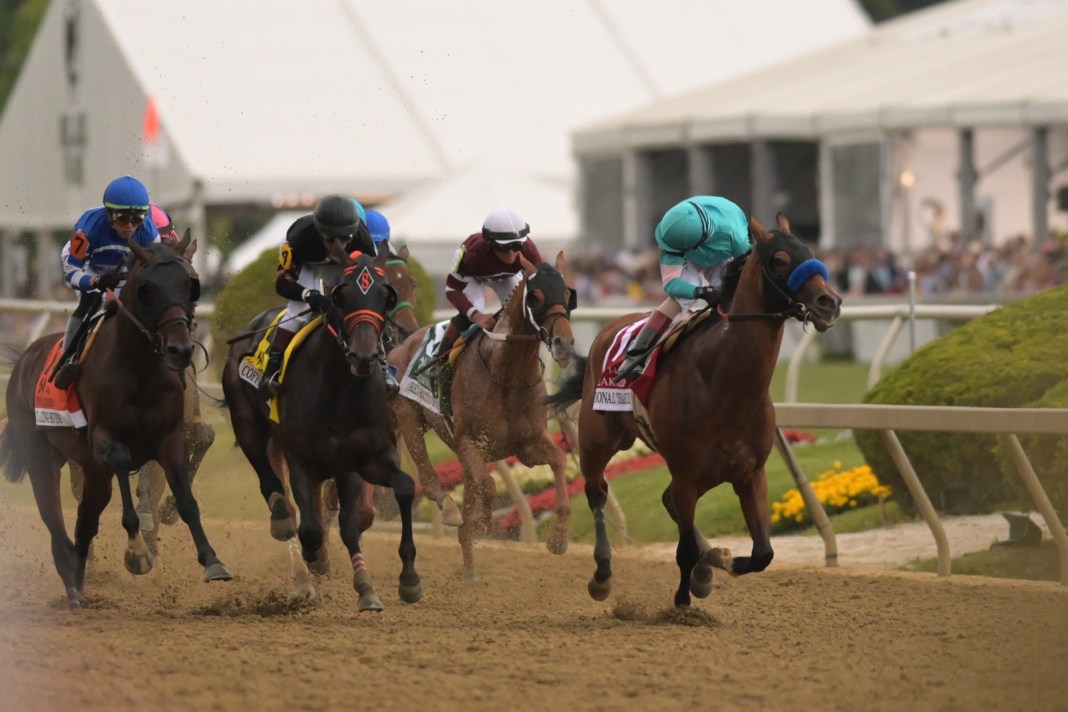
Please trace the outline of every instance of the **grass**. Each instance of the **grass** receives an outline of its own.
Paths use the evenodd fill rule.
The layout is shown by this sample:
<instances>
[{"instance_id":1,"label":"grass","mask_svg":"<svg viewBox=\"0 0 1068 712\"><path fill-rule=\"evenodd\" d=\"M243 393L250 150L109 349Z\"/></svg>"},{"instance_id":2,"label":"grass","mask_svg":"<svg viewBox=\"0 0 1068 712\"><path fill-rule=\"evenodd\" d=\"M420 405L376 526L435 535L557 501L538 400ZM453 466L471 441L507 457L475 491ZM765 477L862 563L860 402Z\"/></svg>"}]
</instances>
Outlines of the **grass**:
<instances>
[{"instance_id":1,"label":"grass","mask_svg":"<svg viewBox=\"0 0 1068 712\"><path fill-rule=\"evenodd\" d=\"M1045 540L1037 547L1000 547L988 550L968 553L951 560L951 571L953 575L968 575L1055 582L1060 580L1060 565L1055 543L1051 540ZM908 571L937 572L937 558L914 560L904 567Z\"/></svg>"}]
</instances>

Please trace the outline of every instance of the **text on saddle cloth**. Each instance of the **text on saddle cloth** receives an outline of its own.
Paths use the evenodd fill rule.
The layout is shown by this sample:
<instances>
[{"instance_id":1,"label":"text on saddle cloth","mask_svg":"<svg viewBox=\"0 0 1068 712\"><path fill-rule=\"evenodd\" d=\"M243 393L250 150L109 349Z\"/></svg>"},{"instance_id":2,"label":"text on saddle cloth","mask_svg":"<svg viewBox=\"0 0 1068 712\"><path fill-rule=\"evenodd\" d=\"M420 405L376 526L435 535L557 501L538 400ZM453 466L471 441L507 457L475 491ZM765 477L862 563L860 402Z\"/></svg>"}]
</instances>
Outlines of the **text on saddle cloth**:
<instances>
[{"instance_id":1,"label":"text on saddle cloth","mask_svg":"<svg viewBox=\"0 0 1068 712\"><path fill-rule=\"evenodd\" d=\"M419 347L410 361L400 383L400 395L416 402L436 414L441 414L441 407L435 375L435 370L431 366L449 322L441 321L429 327Z\"/></svg>"},{"instance_id":2,"label":"text on saddle cloth","mask_svg":"<svg viewBox=\"0 0 1068 712\"><path fill-rule=\"evenodd\" d=\"M238 368L238 374L240 379L248 383L254 388L258 389L262 380L268 361L272 334L286 313L283 309L274 318L254 351L241 359ZM325 322L321 314L307 323L294 337L284 352L282 365L277 376L280 385L284 380L288 364L293 354L312 332ZM272 396L270 417L273 422L279 422L277 399Z\"/></svg>"},{"instance_id":3,"label":"text on saddle cloth","mask_svg":"<svg viewBox=\"0 0 1068 712\"><path fill-rule=\"evenodd\" d=\"M62 353L63 347L62 340L56 342L50 351L36 385L34 401L36 422L37 429L54 428L82 428L88 424L74 382L65 390L59 389L48 379Z\"/></svg>"}]
</instances>

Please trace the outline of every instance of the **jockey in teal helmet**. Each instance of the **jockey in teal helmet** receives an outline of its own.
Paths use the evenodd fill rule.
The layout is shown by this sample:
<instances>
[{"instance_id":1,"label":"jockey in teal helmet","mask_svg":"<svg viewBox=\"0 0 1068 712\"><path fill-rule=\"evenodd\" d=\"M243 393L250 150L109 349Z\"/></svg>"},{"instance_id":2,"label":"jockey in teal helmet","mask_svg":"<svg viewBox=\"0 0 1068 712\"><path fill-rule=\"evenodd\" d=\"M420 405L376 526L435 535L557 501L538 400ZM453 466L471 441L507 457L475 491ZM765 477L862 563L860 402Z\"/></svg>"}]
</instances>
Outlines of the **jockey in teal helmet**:
<instances>
[{"instance_id":1,"label":"jockey in teal helmet","mask_svg":"<svg viewBox=\"0 0 1068 712\"><path fill-rule=\"evenodd\" d=\"M741 208L726 198L711 196L695 196L677 204L667 211L655 229L655 240L661 249L660 262L662 281L667 298L654 310L628 350L626 359L617 370L617 380L623 380L638 373L652 349L675 317L701 299L711 306L718 306L723 267L729 262L745 254L750 248L748 220Z\"/></svg>"}]
</instances>

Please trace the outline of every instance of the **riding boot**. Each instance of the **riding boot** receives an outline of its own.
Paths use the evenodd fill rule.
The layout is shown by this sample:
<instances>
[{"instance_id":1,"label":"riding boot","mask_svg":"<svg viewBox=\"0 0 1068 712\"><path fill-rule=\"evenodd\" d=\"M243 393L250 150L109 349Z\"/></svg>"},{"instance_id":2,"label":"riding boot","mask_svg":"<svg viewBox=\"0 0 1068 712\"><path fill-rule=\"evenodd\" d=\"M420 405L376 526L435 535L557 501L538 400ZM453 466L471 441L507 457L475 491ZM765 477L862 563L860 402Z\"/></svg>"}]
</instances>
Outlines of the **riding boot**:
<instances>
[{"instance_id":1,"label":"riding boot","mask_svg":"<svg viewBox=\"0 0 1068 712\"><path fill-rule=\"evenodd\" d=\"M655 309L626 352L626 358L617 370L615 381L622 381L627 380L639 374L645 365L646 359L658 342L660 337L671 323L670 319Z\"/></svg>"},{"instance_id":2,"label":"riding boot","mask_svg":"<svg viewBox=\"0 0 1068 712\"><path fill-rule=\"evenodd\" d=\"M461 333L461 327L453 320L449 324L444 333L441 341L437 349L432 358L434 363L428 370L431 375L435 375L439 374L446 363L455 342L459 337Z\"/></svg>"},{"instance_id":3,"label":"riding boot","mask_svg":"<svg viewBox=\"0 0 1068 712\"><path fill-rule=\"evenodd\" d=\"M295 333L281 328L276 328L268 354L268 359L260 385L260 389L272 396L277 396L280 385L278 378L282 366L285 351Z\"/></svg>"},{"instance_id":4,"label":"riding boot","mask_svg":"<svg viewBox=\"0 0 1068 712\"><path fill-rule=\"evenodd\" d=\"M69 319L63 339L63 352L54 372L53 379L55 387L61 390L66 390L76 379L80 373L82 368L80 363L74 363L73 360L76 354L76 341L84 320L81 316L72 315Z\"/></svg>"},{"instance_id":5,"label":"riding boot","mask_svg":"<svg viewBox=\"0 0 1068 712\"><path fill-rule=\"evenodd\" d=\"M387 361L383 347L380 340L378 355L378 359L382 372L387 394L387 399L393 398L399 391L399 384L393 372L394 368Z\"/></svg>"}]
</instances>

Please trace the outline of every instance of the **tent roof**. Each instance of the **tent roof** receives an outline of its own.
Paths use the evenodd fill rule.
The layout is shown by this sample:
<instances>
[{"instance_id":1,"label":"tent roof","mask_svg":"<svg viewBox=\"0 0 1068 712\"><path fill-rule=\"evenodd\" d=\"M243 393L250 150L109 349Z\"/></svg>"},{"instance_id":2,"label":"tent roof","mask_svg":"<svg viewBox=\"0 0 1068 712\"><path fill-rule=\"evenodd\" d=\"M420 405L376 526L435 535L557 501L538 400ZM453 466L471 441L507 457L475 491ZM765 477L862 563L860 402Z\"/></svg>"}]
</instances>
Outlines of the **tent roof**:
<instances>
[{"instance_id":1,"label":"tent roof","mask_svg":"<svg viewBox=\"0 0 1068 712\"><path fill-rule=\"evenodd\" d=\"M1063 69L1068 63L1068 0L961 0L914 13L875 28L868 36L735 78L586 127L573 136L578 154L612 151L622 147L750 137L809 137L854 131L932 126L1023 125L1068 122L1068 86Z\"/></svg>"},{"instance_id":2,"label":"tent roof","mask_svg":"<svg viewBox=\"0 0 1068 712\"><path fill-rule=\"evenodd\" d=\"M819 0L820 10L786 0L738 3L727 0L663 0L654 6L644 0L578 3L568 0L452 0L443 4L414 0L309 0L300 4L258 0L187 0L171 4L132 0L77 0L52 4L0 121L0 159L6 165L23 165L32 175L0 174L0 224L65 223L98 198L99 188L118 173L145 176L154 197L167 202L188 201L194 192L208 204L266 201L281 195L349 192L369 202L400 196L431 182L460 177L487 159L514 180L535 185L546 175L567 191L574 177L568 132L597 119L867 32L871 24L852 0ZM80 151L85 175L73 182L61 169L73 148L60 132L63 120L87 116L88 136ZM149 151L142 123L150 102L158 115L160 150ZM485 196L472 196L473 219L487 209ZM748 28L759 27L762 49L752 52ZM71 81L72 64L82 79ZM69 27L80 28L72 44Z\"/></svg>"}]
</instances>

